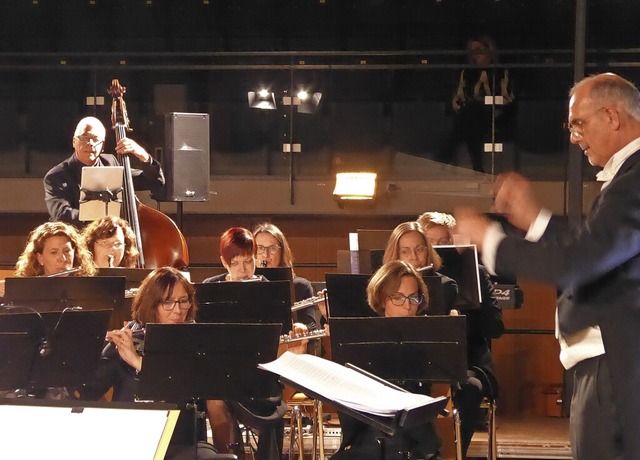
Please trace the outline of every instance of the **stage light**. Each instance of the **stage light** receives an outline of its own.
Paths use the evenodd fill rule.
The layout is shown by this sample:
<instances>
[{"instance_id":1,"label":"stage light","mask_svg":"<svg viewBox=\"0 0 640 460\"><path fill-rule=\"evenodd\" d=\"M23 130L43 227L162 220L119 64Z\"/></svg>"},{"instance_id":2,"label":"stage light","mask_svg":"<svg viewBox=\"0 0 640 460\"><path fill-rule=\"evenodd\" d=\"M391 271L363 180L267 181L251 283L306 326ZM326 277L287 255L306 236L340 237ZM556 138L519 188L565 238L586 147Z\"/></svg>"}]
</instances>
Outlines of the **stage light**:
<instances>
[{"instance_id":1,"label":"stage light","mask_svg":"<svg viewBox=\"0 0 640 460\"><path fill-rule=\"evenodd\" d=\"M347 203L372 203L375 197L376 183L377 174L368 172L346 172L346 173L336 173L336 184L333 195L339 205Z\"/></svg>"},{"instance_id":2,"label":"stage light","mask_svg":"<svg viewBox=\"0 0 640 460\"><path fill-rule=\"evenodd\" d=\"M248 97L248 103L250 108L253 108L265 110L276 110L276 105L275 96L273 92L266 88L262 88L257 91L250 91L247 93Z\"/></svg>"}]
</instances>

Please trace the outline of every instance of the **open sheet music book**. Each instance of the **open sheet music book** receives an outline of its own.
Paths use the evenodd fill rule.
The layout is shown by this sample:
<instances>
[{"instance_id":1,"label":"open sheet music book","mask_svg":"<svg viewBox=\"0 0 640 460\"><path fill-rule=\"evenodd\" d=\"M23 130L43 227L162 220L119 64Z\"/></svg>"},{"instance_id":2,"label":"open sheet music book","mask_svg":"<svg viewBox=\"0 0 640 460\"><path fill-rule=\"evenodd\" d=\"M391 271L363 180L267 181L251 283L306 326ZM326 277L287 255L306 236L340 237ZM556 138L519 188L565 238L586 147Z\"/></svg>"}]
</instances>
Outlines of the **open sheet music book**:
<instances>
[{"instance_id":1,"label":"open sheet music book","mask_svg":"<svg viewBox=\"0 0 640 460\"><path fill-rule=\"evenodd\" d=\"M313 392L339 403L354 410L375 415L393 417L399 411L412 409L440 402L446 397L433 398L425 395L411 393L390 387L357 371L325 359L308 354L298 355L290 352L286 352L276 360L265 364L260 364L259 368L270 371Z\"/></svg>"}]
</instances>

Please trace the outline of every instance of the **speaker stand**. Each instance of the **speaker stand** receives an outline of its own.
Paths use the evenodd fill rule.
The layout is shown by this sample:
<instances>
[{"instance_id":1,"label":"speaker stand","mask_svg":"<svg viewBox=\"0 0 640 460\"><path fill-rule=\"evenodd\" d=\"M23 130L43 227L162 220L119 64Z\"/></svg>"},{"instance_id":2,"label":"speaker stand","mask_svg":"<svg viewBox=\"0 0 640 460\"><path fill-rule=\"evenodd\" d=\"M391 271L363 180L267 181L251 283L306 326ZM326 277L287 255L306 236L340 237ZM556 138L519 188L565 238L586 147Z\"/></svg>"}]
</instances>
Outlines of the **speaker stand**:
<instances>
[{"instance_id":1,"label":"speaker stand","mask_svg":"<svg viewBox=\"0 0 640 460\"><path fill-rule=\"evenodd\" d=\"M178 228L182 233L183 227L183 202L178 200L177 205L177 210L176 223Z\"/></svg>"}]
</instances>

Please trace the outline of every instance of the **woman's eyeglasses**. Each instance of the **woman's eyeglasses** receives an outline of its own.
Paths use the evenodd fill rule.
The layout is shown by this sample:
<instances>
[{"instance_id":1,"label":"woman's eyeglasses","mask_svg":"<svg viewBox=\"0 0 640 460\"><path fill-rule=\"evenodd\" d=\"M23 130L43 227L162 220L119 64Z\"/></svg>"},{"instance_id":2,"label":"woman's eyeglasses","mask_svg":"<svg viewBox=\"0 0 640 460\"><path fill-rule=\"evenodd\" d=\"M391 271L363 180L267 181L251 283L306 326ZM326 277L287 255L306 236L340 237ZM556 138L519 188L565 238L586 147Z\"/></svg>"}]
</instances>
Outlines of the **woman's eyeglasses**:
<instances>
[{"instance_id":1,"label":"woman's eyeglasses","mask_svg":"<svg viewBox=\"0 0 640 460\"><path fill-rule=\"evenodd\" d=\"M281 248L279 245L262 246L264 245L257 245L257 254L263 254L267 251L269 255L277 255Z\"/></svg>"},{"instance_id":2,"label":"woman's eyeglasses","mask_svg":"<svg viewBox=\"0 0 640 460\"><path fill-rule=\"evenodd\" d=\"M168 299L160 302L162 308L166 311L172 311L177 304L181 310L188 310L191 306L191 300L188 298L183 298L179 299Z\"/></svg>"},{"instance_id":3,"label":"woman's eyeglasses","mask_svg":"<svg viewBox=\"0 0 640 460\"><path fill-rule=\"evenodd\" d=\"M396 293L389 296L389 298L393 304L393 305L398 306L404 306L408 300L410 302L410 306L418 306L423 302L423 297L421 294L417 294L406 296L400 293Z\"/></svg>"}]
</instances>

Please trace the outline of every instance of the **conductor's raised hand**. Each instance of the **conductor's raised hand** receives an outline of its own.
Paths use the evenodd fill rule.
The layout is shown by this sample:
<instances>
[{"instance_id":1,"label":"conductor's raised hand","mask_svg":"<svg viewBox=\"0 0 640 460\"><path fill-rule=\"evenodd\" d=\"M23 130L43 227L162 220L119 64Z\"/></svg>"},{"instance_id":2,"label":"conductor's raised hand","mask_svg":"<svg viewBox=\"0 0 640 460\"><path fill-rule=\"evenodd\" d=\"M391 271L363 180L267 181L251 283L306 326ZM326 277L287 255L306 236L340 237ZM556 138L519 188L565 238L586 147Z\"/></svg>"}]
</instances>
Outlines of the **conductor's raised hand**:
<instances>
[{"instance_id":1,"label":"conductor's raised hand","mask_svg":"<svg viewBox=\"0 0 640 460\"><path fill-rule=\"evenodd\" d=\"M464 207L455 209L456 229L458 234L466 236L470 244L475 244L480 252L481 251L485 235L491 223L491 221L485 216L472 208Z\"/></svg>"},{"instance_id":2,"label":"conductor's raised hand","mask_svg":"<svg viewBox=\"0 0 640 460\"><path fill-rule=\"evenodd\" d=\"M518 173L513 172L499 175L494 186L494 194L495 198L494 209L497 213L503 214L512 225L522 230L528 230L534 222L541 211L541 207L535 198L530 182Z\"/></svg>"}]
</instances>

